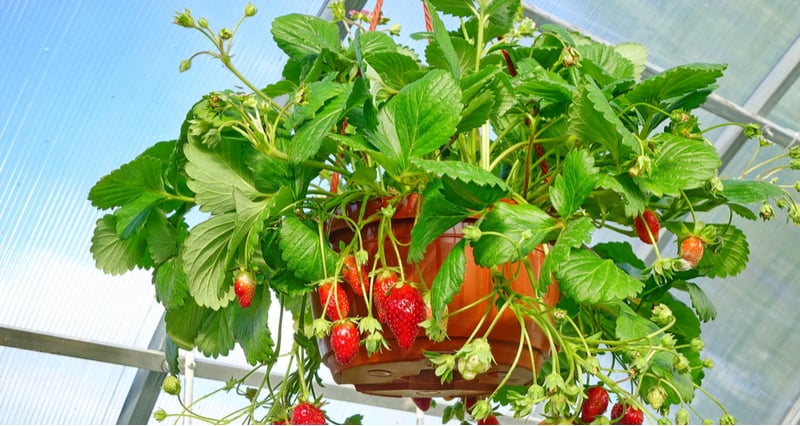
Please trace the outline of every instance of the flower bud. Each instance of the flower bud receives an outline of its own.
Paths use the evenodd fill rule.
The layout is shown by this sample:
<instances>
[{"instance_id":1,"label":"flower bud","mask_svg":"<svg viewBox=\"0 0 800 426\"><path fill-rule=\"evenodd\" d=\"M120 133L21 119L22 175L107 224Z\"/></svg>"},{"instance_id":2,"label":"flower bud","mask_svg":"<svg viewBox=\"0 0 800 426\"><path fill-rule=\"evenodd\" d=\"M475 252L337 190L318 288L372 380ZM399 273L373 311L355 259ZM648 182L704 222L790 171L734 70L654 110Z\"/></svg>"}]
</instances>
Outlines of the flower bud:
<instances>
[{"instance_id":1,"label":"flower bud","mask_svg":"<svg viewBox=\"0 0 800 426\"><path fill-rule=\"evenodd\" d=\"M247 17L251 17L257 14L257 8L251 3L247 3L245 7L244 14Z\"/></svg>"},{"instance_id":2,"label":"flower bud","mask_svg":"<svg viewBox=\"0 0 800 426\"><path fill-rule=\"evenodd\" d=\"M396 36L400 35L401 31L402 28L400 24L395 23L390 26L388 30L390 35L395 36Z\"/></svg>"},{"instance_id":3,"label":"flower bud","mask_svg":"<svg viewBox=\"0 0 800 426\"><path fill-rule=\"evenodd\" d=\"M732 415L727 413L721 417L720 421L720 425L733 425L737 423L737 419Z\"/></svg>"},{"instance_id":4,"label":"flower bud","mask_svg":"<svg viewBox=\"0 0 800 426\"><path fill-rule=\"evenodd\" d=\"M662 346L666 348L671 348L675 346L676 342L675 336L670 333L666 333L661 337L660 341L661 345Z\"/></svg>"},{"instance_id":5,"label":"flower bud","mask_svg":"<svg viewBox=\"0 0 800 426\"><path fill-rule=\"evenodd\" d=\"M698 352L702 351L704 347L704 342L699 338L693 338L690 342L690 347L693 351Z\"/></svg>"},{"instance_id":6,"label":"flower bud","mask_svg":"<svg viewBox=\"0 0 800 426\"><path fill-rule=\"evenodd\" d=\"M173 23L186 28L194 28L194 20L189 9L188 8L181 12L177 12L174 18Z\"/></svg>"},{"instance_id":7,"label":"flower bud","mask_svg":"<svg viewBox=\"0 0 800 426\"><path fill-rule=\"evenodd\" d=\"M160 408L153 412L153 417L156 421L160 422L166 419L167 415L166 411Z\"/></svg>"},{"instance_id":8,"label":"flower bud","mask_svg":"<svg viewBox=\"0 0 800 426\"><path fill-rule=\"evenodd\" d=\"M223 28L219 30L218 37L223 40L227 40L231 38L232 36L232 32L227 28Z\"/></svg>"},{"instance_id":9,"label":"flower bud","mask_svg":"<svg viewBox=\"0 0 800 426\"><path fill-rule=\"evenodd\" d=\"M490 401L484 399L480 399L472 406L472 410L471 412L473 416L477 419L483 419L487 417L492 414L492 409Z\"/></svg>"},{"instance_id":10,"label":"flower bud","mask_svg":"<svg viewBox=\"0 0 800 426\"><path fill-rule=\"evenodd\" d=\"M768 203L764 203L760 208L759 213L760 217L765 221L772 219L774 216L774 211L773 207L769 204Z\"/></svg>"},{"instance_id":11,"label":"flower bud","mask_svg":"<svg viewBox=\"0 0 800 426\"><path fill-rule=\"evenodd\" d=\"M762 132L760 128L760 125L756 123L750 123L745 126L743 132L746 137L750 139L751 138L762 135Z\"/></svg>"},{"instance_id":12,"label":"flower bud","mask_svg":"<svg viewBox=\"0 0 800 426\"><path fill-rule=\"evenodd\" d=\"M190 69L191 67L191 60L189 59L185 59L180 62L179 68L179 72L184 72Z\"/></svg>"},{"instance_id":13,"label":"flower bud","mask_svg":"<svg viewBox=\"0 0 800 426\"><path fill-rule=\"evenodd\" d=\"M796 146L792 146L789 150L789 157L792 159L800 159L800 145L794 145Z\"/></svg>"},{"instance_id":14,"label":"flower bud","mask_svg":"<svg viewBox=\"0 0 800 426\"><path fill-rule=\"evenodd\" d=\"M663 304L659 303L653 306L651 314L651 320L657 324L663 326L670 323L674 318L671 309Z\"/></svg>"},{"instance_id":15,"label":"flower bud","mask_svg":"<svg viewBox=\"0 0 800 426\"><path fill-rule=\"evenodd\" d=\"M677 372L681 374L689 372L691 367L689 362L687 358L682 354L678 354L675 358L673 362L673 367Z\"/></svg>"},{"instance_id":16,"label":"flower bud","mask_svg":"<svg viewBox=\"0 0 800 426\"><path fill-rule=\"evenodd\" d=\"M562 377L556 372L552 372L545 378L544 385L545 389L550 392L554 392L564 387L565 383Z\"/></svg>"},{"instance_id":17,"label":"flower bud","mask_svg":"<svg viewBox=\"0 0 800 426\"><path fill-rule=\"evenodd\" d=\"M708 358L707 358L702 361L703 368L710 369L714 367L714 362L712 359Z\"/></svg>"},{"instance_id":18,"label":"flower bud","mask_svg":"<svg viewBox=\"0 0 800 426\"><path fill-rule=\"evenodd\" d=\"M688 411L684 408L680 408L677 412L675 416L675 424L680 425L685 425L689 423L689 420L690 416Z\"/></svg>"},{"instance_id":19,"label":"flower bud","mask_svg":"<svg viewBox=\"0 0 800 426\"><path fill-rule=\"evenodd\" d=\"M200 17L202 18L198 18L198 25L200 28L207 29L209 28L209 25L207 20L208 19Z\"/></svg>"}]
</instances>

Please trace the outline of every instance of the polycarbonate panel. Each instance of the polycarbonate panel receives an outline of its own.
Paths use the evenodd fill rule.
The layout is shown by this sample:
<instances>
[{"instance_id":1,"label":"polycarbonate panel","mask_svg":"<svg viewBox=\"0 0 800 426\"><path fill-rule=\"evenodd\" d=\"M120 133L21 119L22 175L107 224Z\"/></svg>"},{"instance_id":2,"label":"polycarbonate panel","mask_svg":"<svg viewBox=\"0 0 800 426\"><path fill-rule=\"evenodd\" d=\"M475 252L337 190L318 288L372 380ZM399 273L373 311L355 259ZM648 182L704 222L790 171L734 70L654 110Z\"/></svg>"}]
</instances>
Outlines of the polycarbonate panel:
<instances>
[{"instance_id":1,"label":"polycarbonate panel","mask_svg":"<svg viewBox=\"0 0 800 426\"><path fill-rule=\"evenodd\" d=\"M212 1L148 0L129 2L66 2L43 0L9 0L0 3L0 91L5 101L0 102L0 325L140 348L146 347L164 310L155 301L148 271L137 271L121 276L109 276L96 269L89 250L94 222L103 215L86 201L90 187L99 179L157 141L178 138L180 124L191 106L206 92L233 87L237 81L217 63L206 57L197 58L191 71L178 73L179 62L197 51L208 48L208 41L200 33L171 24L175 11L190 7L196 17L206 16L214 27L233 26L241 15L245 4ZM0 347L0 424L51 423L115 423L136 369ZM258 86L274 80L285 62L267 30L273 18L289 12L318 13L322 0L285 2L258 1L259 13L243 25L233 53L248 52L234 58L234 64Z\"/></svg>"},{"instance_id":2,"label":"polycarbonate panel","mask_svg":"<svg viewBox=\"0 0 800 426\"><path fill-rule=\"evenodd\" d=\"M0 346L0 424L115 424L136 371L132 368L111 364L65 357Z\"/></svg>"},{"instance_id":3,"label":"polycarbonate panel","mask_svg":"<svg viewBox=\"0 0 800 426\"><path fill-rule=\"evenodd\" d=\"M796 130L796 139L794 144L800 144L800 80L798 80L785 92L768 117L776 123L785 127Z\"/></svg>"},{"instance_id":4,"label":"polycarbonate panel","mask_svg":"<svg viewBox=\"0 0 800 426\"><path fill-rule=\"evenodd\" d=\"M584 30L611 43L638 42L648 47L651 63L663 68L694 62L726 63L730 65L720 84L719 94L741 104L746 100L800 32L800 2L793 0L754 1L750 0L706 1L684 0L536 0L529 3L575 25Z\"/></svg>"}]
</instances>

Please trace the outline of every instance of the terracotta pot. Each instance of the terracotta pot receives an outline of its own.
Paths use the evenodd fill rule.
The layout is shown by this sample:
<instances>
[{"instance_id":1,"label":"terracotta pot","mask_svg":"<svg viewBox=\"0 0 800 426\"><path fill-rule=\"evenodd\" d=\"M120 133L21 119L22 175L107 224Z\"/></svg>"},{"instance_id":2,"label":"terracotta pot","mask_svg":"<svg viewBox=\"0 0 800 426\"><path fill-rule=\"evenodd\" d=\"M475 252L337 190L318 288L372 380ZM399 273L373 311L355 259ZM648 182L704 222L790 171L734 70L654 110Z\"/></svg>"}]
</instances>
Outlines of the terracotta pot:
<instances>
[{"instance_id":1,"label":"terracotta pot","mask_svg":"<svg viewBox=\"0 0 800 426\"><path fill-rule=\"evenodd\" d=\"M342 365L335 360L328 337L319 341L324 364L331 370L334 380L340 384L353 384L357 390L364 393L387 396L419 396L442 397L485 395L493 391L508 372L517 352L521 330L519 322L510 311L505 311L489 337L496 363L491 370L469 381L464 379L455 370L453 381L442 385L434 373L434 367L423 354L425 350L452 353L459 349L475 329L485 311L487 301L449 318L447 332L449 339L436 343L426 338L423 329L412 347L404 351L399 348L388 327L384 324L384 334L391 347L367 357L365 348L361 347L354 360L349 365ZM394 267L402 263L408 280L430 284L450 251L462 238L462 228L473 222L468 220L453 227L428 246L424 260L414 265L398 261L390 244L386 243L387 262ZM464 284L448 306L449 312L453 312L481 298L491 290L491 271L474 264L471 247L466 247L467 266ZM406 259L411 232L417 212L417 196L411 196L398 205L392 223L392 231L401 245L399 249L401 258ZM530 320L525 321L535 352L534 356L537 370L549 355L549 345L541 330ZM532 378L530 356L526 350L506 384L513 385L529 385ZM329 241L335 249L341 242L348 244L355 235L343 220L329 223ZM370 264L378 249L376 221L361 228L364 247L370 254ZM355 295L346 287L351 306L351 316L366 316L367 310L363 298ZM533 288L526 274L521 273L511 284L516 292L534 296ZM538 249L529 255L529 260L537 278L545 253ZM557 285L553 283L544 298L547 304L555 305L559 298ZM379 211L383 202L374 201L367 204L365 218ZM356 220L360 206L355 205L346 213ZM484 329L498 311L493 306L490 318L484 321ZM516 265L507 265L507 276L510 276ZM320 306L315 305L315 314L320 315Z\"/></svg>"}]
</instances>

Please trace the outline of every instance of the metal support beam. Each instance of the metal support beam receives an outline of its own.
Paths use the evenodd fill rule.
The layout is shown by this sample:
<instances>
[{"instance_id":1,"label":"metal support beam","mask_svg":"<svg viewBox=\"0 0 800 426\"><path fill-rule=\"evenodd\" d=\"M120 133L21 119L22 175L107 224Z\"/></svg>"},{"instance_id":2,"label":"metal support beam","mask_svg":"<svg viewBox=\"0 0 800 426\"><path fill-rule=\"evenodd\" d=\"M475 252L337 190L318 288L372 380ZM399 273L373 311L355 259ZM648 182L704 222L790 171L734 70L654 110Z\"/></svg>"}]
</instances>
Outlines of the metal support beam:
<instances>
[{"instance_id":1,"label":"metal support beam","mask_svg":"<svg viewBox=\"0 0 800 426\"><path fill-rule=\"evenodd\" d=\"M160 393L162 384L167 373L163 371L156 371L145 369L139 369L130 387L128 394L118 417L117 424L147 424ZM166 336L164 320L163 314L149 343L148 349L162 351L164 347Z\"/></svg>"}]
</instances>

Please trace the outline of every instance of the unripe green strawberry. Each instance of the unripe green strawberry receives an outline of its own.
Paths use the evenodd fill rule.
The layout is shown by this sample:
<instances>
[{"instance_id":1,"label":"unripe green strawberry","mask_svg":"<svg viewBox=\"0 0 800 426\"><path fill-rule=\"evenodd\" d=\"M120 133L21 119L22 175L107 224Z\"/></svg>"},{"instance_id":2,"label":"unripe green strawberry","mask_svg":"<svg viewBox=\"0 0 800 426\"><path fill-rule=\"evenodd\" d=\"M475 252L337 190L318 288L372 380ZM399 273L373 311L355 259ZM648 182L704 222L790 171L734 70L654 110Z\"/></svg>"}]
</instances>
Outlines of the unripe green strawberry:
<instances>
[{"instance_id":1,"label":"unripe green strawberry","mask_svg":"<svg viewBox=\"0 0 800 426\"><path fill-rule=\"evenodd\" d=\"M607 391L601 386L595 386L590 388L586 391L587 397L581 408L581 420L586 423L591 423L598 417L604 414L609 404L609 396Z\"/></svg>"},{"instance_id":2,"label":"unripe green strawberry","mask_svg":"<svg viewBox=\"0 0 800 426\"><path fill-rule=\"evenodd\" d=\"M333 324L330 339L332 348L336 359L340 364L345 365L350 364L357 353L359 348L359 334L356 325L350 321L340 321Z\"/></svg>"},{"instance_id":3,"label":"unripe green strawberry","mask_svg":"<svg viewBox=\"0 0 800 426\"><path fill-rule=\"evenodd\" d=\"M694 268L701 259L703 255L704 249L703 241L699 238L694 236L689 236L680 243L679 253L680 257L688 263L690 269Z\"/></svg>"},{"instance_id":4,"label":"unripe green strawberry","mask_svg":"<svg viewBox=\"0 0 800 426\"><path fill-rule=\"evenodd\" d=\"M292 411L291 418L291 425L322 425L326 424L325 416L322 410L317 406L308 402L302 402L295 406Z\"/></svg>"},{"instance_id":5,"label":"unripe green strawberry","mask_svg":"<svg viewBox=\"0 0 800 426\"><path fill-rule=\"evenodd\" d=\"M645 210L642 214L634 219L634 228L641 241L648 244L653 244L658 241L659 237L660 223L658 218L652 210Z\"/></svg>"},{"instance_id":6,"label":"unripe green strawberry","mask_svg":"<svg viewBox=\"0 0 800 426\"><path fill-rule=\"evenodd\" d=\"M400 348L404 350L409 349L415 340L419 332L419 323L425 320L425 304L417 289L410 285L404 284L393 287L390 291L384 302L384 307L387 324L394 335Z\"/></svg>"},{"instance_id":7,"label":"unripe green strawberry","mask_svg":"<svg viewBox=\"0 0 800 426\"><path fill-rule=\"evenodd\" d=\"M338 283L329 280L324 282L319 286L318 293L320 305L324 307L326 316L332 321L335 321L347 318L349 314L350 306L346 293L342 287Z\"/></svg>"},{"instance_id":8,"label":"unripe green strawberry","mask_svg":"<svg viewBox=\"0 0 800 426\"><path fill-rule=\"evenodd\" d=\"M163 391L171 395L176 395L180 393L181 389L181 383L179 378L174 375L168 375L164 380L162 386Z\"/></svg>"},{"instance_id":9,"label":"unripe green strawberry","mask_svg":"<svg viewBox=\"0 0 800 426\"><path fill-rule=\"evenodd\" d=\"M246 308L250 306L256 289L256 283L252 273L242 268L234 277L234 291L241 307Z\"/></svg>"},{"instance_id":10,"label":"unripe green strawberry","mask_svg":"<svg viewBox=\"0 0 800 426\"><path fill-rule=\"evenodd\" d=\"M366 269L362 267L358 263L354 254L350 254L345 257L342 273L345 282L349 284L357 296L363 296L365 286L368 285L368 279Z\"/></svg>"}]
</instances>

